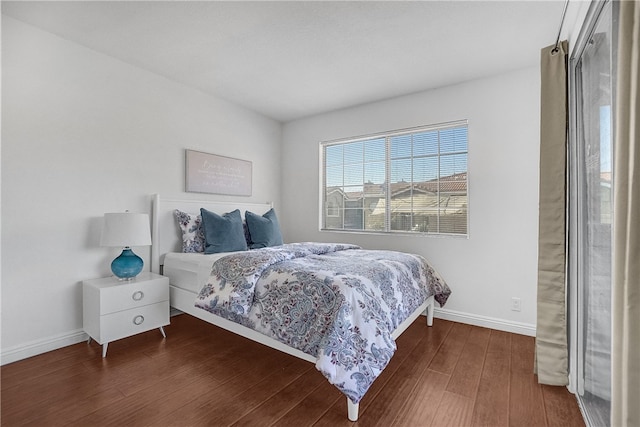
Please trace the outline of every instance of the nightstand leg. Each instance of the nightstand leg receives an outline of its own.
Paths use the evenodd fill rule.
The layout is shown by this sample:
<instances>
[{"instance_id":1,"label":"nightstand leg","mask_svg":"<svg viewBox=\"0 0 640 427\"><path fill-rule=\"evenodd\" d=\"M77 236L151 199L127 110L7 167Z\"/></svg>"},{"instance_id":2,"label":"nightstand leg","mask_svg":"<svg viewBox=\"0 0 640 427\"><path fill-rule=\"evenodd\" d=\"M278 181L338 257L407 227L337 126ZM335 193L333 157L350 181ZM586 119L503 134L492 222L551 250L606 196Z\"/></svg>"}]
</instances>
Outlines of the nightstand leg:
<instances>
[{"instance_id":1,"label":"nightstand leg","mask_svg":"<svg viewBox=\"0 0 640 427\"><path fill-rule=\"evenodd\" d=\"M107 353L108 345L108 343L104 343L106 344L103 344L102 349L102 357L105 358Z\"/></svg>"},{"instance_id":2,"label":"nightstand leg","mask_svg":"<svg viewBox=\"0 0 640 427\"><path fill-rule=\"evenodd\" d=\"M159 328L161 333L164 339L165 337L166 339L166 335L164 330L162 326Z\"/></svg>"},{"instance_id":3,"label":"nightstand leg","mask_svg":"<svg viewBox=\"0 0 640 427\"><path fill-rule=\"evenodd\" d=\"M92 339L90 335L87 341L87 344L90 344Z\"/></svg>"}]
</instances>

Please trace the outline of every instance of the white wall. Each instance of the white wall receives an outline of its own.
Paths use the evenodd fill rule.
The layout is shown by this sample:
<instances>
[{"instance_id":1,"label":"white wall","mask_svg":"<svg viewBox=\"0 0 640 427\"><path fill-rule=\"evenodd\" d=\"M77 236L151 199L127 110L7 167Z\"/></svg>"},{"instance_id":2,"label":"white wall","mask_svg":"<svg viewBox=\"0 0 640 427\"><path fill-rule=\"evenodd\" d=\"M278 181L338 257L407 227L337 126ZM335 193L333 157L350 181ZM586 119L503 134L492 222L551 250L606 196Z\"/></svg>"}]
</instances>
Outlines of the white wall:
<instances>
[{"instance_id":1,"label":"white wall","mask_svg":"<svg viewBox=\"0 0 640 427\"><path fill-rule=\"evenodd\" d=\"M119 250L98 247L103 213L122 211L149 212L151 193L178 195L184 191L184 149L189 148L253 161L253 196L238 200L280 203L280 158L281 124L223 100L207 95L3 16L2 21L2 331L2 364L82 339L81 280L110 275L109 263ZM144 259L148 270L149 248L141 248L137 251ZM230 199L234 197L204 196L211 199Z\"/></svg>"},{"instance_id":2,"label":"white wall","mask_svg":"<svg viewBox=\"0 0 640 427\"><path fill-rule=\"evenodd\" d=\"M282 189L284 236L287 241L328 241L353 242L367 248L385 248L419 253L429 259L454 291L445 309L436 316L534 335L536 312L538 208L539 122L539 71L537 67L506 74L299 120L285 124L282 151L283 182ZM469 179L470 238L405 237L388 235L366 235L319 231L319 143L323 141L455 120L468 119L469 143L468 173ZM511 297L522 298L522 312L510 311Z\"/></svg>"},{"instance_id":3,"label":"white wall","mask_svg":"<svg viewBox=\"0 0 640 427\"><path fill-rule=\"evenodd\" d=\"M3 363L82 340L81 280L109 275L109 262L119 251L98 247L102 213L125 210L150 212L149 194L182 194L184 187L184 148L190 148L253 161L253 195L241 201L275 201L286 241L349 241L371 248L389 248L419 253L429 258L455 291L440 316L528 334L535 329L539 121L539 69L534 68L290 122L282 128L279 123L225 101L207 95L3 16L2 21L2 173L1 354ZM343 234L318 231L319 187L319 141L467 118L469 122L470 239ZM510 311L510 297L522 297L522 312ZM148 261L149 248L136 250ZM207 196L212 199L235 199L231 197Z\"/></svg>"}]
</instances>

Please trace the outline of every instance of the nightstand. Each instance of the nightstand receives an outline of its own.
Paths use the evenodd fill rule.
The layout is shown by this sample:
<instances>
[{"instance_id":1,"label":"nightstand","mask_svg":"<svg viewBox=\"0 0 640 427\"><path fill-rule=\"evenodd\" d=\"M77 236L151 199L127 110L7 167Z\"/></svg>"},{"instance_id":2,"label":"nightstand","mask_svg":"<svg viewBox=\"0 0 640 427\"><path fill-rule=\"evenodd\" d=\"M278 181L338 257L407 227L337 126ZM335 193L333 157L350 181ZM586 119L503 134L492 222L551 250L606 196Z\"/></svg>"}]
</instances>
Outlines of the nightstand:
<instances>
[{"instance_id":1,"label":"nightstand","mask_svg":"<svg viewBox=\"0 0 640 427\"><path fill-rule=\"evenodd\" d=\"M102 357L106 357L109 342L158 328L162 334L166 338L163 326L169 325L169 278L154 273L146 272L138 275L135 279L128 281L121 280L114 276L83 281L83 328L89 336L89 342L93 339L102 345Z\"/></svg>"}]
</instances>

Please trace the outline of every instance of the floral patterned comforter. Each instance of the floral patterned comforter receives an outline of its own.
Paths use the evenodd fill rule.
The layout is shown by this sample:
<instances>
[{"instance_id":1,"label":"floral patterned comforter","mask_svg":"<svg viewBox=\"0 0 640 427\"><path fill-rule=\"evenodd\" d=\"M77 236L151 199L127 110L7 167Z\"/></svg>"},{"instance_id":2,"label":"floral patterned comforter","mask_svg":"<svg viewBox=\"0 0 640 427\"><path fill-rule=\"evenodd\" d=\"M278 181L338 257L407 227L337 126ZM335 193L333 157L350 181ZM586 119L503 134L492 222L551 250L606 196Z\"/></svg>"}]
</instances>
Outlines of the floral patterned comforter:
<instances>
[{"instance_id":1,"label":"floral patterned comforter","mask_svg":"<svg viewBox=\"0 0 640 427\"><path fill-rule=\"evenodd\" d=\"M444 305L451 291L435 270L421 256L392 251L364 250L354 244L295 243L280 246L235 253L221 258L213 264L210 279L198 295L195 306L251 328L317 358L316 367L332 383L357 404L386 365L397 348L391 336L392 332L432 294L440 305Z\"/></svg>"}]
</instances>

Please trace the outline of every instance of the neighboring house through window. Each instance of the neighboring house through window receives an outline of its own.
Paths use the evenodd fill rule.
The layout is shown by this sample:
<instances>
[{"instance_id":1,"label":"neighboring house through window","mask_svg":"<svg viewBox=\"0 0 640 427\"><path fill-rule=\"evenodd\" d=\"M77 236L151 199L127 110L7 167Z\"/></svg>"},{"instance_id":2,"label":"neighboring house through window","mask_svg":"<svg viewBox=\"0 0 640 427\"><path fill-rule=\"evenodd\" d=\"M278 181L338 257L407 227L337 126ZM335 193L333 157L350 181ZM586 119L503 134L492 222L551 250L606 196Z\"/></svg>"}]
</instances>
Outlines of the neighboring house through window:
<instances>
[{"instance_id":1,"label":"neighboring house through window","mask_svg":"<svg viewBox=\"0 0 640 427\"><path fill-rule=\"evenodd\" d=\"M467 235L468 231L467 124L467 120L388 132L375 135L321 143L322 167L322 228L326 230Z\"/></svg>"}]
</instances>

